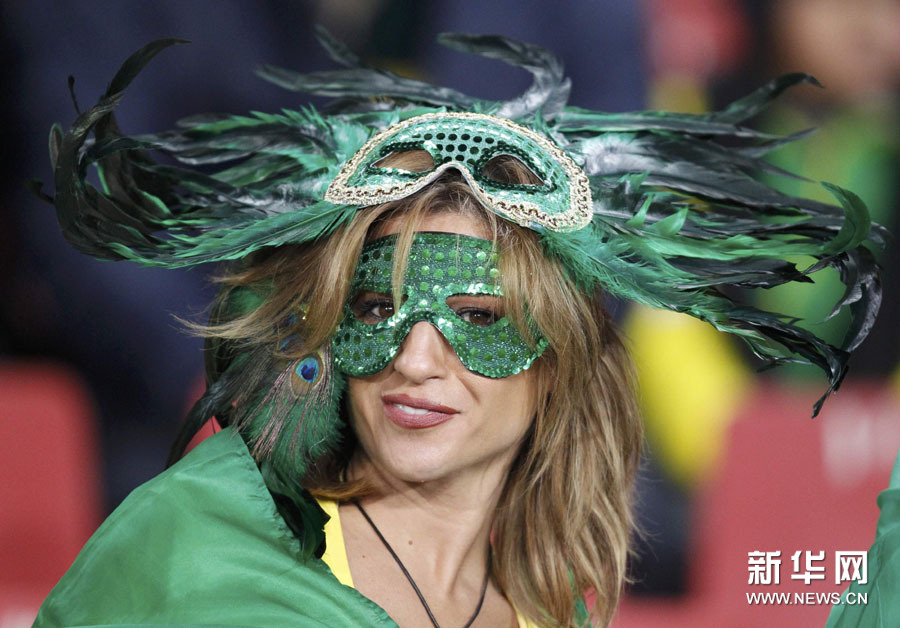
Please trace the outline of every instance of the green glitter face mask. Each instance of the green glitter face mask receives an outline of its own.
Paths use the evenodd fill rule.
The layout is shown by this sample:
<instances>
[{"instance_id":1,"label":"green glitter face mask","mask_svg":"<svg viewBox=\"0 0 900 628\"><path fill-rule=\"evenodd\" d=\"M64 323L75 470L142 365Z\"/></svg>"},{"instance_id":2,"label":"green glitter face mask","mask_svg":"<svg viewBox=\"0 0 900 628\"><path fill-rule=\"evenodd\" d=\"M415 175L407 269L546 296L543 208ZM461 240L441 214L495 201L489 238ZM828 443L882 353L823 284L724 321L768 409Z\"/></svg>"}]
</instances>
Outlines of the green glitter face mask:
<instances>
[{"instance_id":1,"label":"green glitter face mask","mask_svg":"<svg viewBox=\"0 0 900 628\"><path fill-rule=\"evenodd\" d=\"M478 113L460 112L444 112L417 116L396 124L375 135L348 162L330 185L325 195L326 201L366 206L402 199L418 191L452 168L459 171L482 204L501 216L523 226L558 231L573 231L590 223L593 211L589 181L584 173L566 153L542 135L506 119ZM541 180L540 184L503 183L485 175L484 167L495 158L505 155L518 159ZM435 167L425 172L415 172L394 167L382 167L378 163L390 154L424 149L431 155Z\"/></svg>"},{"instance_id":2,"label":"green glitter face mask","mask_svg":"<svg viewBox=\"0 0 900 628\"><path fill-rule=\"evenodd\" d=\"M502 306L497 257L492 241L458 234L424 232L416 234L411 247L404 285L404 301L398 308L393 305L391 279L396 235L375 240L365 246L358 264L342 322L333 339L334 358L338 367L349 376L367 376L382 370L397 354L403 341L414 324L424 320L437 328L448 341L466 369L484 376L496 378L511 376L528 368L547 346L547 340L535 333L536 349L532 349L508 319L499 311Z\"/></svg>"}]
</instances>

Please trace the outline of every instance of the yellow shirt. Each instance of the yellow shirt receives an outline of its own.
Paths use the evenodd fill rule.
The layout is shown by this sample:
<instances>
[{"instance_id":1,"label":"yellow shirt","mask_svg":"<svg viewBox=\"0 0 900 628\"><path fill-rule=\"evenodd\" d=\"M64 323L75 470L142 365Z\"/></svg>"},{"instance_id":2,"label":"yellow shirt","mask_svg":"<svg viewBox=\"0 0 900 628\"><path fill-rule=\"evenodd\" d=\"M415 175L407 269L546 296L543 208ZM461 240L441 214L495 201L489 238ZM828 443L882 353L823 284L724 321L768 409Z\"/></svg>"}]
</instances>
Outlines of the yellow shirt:
<instances>
[{"instance_id":1,"label":"yellow shirt","mask_svg":"<svg viewBox=\"0 0 900 628\"><path fill-rule=\"evenodd\" d=\"M346 586L354 587L350 570L340 522L338 506L335 501L316 498L317 502L329 517L324 529L326 540L326 548L322 559L340 582ZM538 626L530 622L516 610L518 628L538 628Z\"/></svg>"}]
</instances>

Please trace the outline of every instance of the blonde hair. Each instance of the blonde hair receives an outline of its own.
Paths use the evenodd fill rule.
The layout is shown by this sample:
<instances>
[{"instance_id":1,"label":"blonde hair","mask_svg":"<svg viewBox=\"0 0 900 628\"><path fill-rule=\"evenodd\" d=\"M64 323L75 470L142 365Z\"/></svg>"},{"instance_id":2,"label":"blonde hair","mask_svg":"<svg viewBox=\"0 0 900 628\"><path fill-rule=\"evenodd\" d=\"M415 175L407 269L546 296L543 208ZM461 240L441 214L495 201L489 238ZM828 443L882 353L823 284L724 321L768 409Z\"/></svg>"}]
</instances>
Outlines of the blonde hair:
<instances>
[{"instance_id":1,"label":"blonde hair","mask_svg":"<svg viewBox=\"0 0 900 628\"><path fill-rule=\"evenodd\" d=\"M500 254L501 281L507 314L523 333L527 333L526 317L532 318L550 345L537 363L536 414L533 426L510 471L493 524L493 576L516 609L540 626L573 626L577 599L592 590L596 596L592 617L603 626L612 620L625 578L628 549L633 522L631 492L642 444L642 430L635 401L631 360L611 318L604 309L601 294L587 295L576 287L559 261L545 255L536 232L502 220L482 207L462 179L445 176L410 198L359 211L353 221L323 241L306 246L286 246L248 260L246 269L223 277L225 300L230 287L263 285L267 296L260 307L233 320L206 329L207 335L244 342L277 344L284 333L275 324L291 312L304 311L298 330L304 341L301 353L328 343L340 319L356 263L366 239L381 221L403 214L393 277L400 277L417 224L427 214L449 211L460 212L482 223L493 235ZM307 473L303 483L316 495L345 500L362 496L372 489L365 481L343 482L340 475L352 454L355 441L351 436L341 449L318 460ZM513 182L535 183L531 174L516 162L499 166ZM424 168L421 154L390 155L393 167Z\"/></svg>"}]
</instances>

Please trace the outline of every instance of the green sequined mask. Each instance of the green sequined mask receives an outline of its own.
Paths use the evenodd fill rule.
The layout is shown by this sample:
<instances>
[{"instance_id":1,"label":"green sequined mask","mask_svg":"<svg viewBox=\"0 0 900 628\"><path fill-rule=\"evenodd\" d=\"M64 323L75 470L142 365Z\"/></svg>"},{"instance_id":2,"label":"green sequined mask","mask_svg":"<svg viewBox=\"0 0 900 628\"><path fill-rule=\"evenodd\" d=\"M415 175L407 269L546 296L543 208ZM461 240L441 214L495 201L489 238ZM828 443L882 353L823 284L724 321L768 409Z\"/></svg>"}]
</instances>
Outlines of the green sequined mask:
<instances>
[{"instance_id":1,"label":"green sequined mask","mask_svg":"<svg viewBox=\"0 0 900 628\"><path fill-rule=\"evenodd\" d=\"M414 324L424 320L436 327L448 341L465 367L478 374L495 378L511 376L528 368L547 346L547 340L535 333L536 349L531 349L507 317L494 318L488 306L478 301L484 297L502 297L496 253L492 241L458 234L424 232L416 234L410 252L404 285L404 302L394 310L391 296L391 281L396 235L375 240L365 246L358 264L342 322L333 339L334 356L338 367L349 376L367 376L382 370L394 357ZM497 304L498 299L487 299Z\"/></svg>"},{"instance_id":2,"label":"green sequined mask","mask_svg":"<svg viewBox=\"0 0 900 628\"><path fill-rule=\"evenodd\" d=\"M325 195L326 201L367 206L402 199L420 190L451 168L458 170L481 202L497 214L522 226L560 231L572 231L588 225L593 215L590 186L586 175L566 153L542 135L505 119L484 114L461 112L443 112L417 116L394 125L375 135L350 159L330 185ZM541 184L504 183L485 175L483 169L492 159L504 155L515 156L541 180ZM415 150L428 151L435 166L426 172L414 172L394 167L379 167L379 162L389 154Z\"/></svg>"}]
</instances>

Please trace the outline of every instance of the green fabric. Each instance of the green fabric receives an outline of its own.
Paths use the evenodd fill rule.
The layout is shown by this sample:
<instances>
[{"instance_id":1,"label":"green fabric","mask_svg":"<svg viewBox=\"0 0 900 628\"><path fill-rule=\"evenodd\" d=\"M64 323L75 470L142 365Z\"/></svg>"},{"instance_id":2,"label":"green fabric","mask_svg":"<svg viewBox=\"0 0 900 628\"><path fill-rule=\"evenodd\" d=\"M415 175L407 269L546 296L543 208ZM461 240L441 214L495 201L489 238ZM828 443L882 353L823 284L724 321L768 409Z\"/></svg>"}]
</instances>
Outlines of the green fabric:
<instances>
[{"instance_id":1,"label":"green fabric","mask_svg":"<svg viewBox=\"0 0 900 628\"><path fill-rule=\"evenodd\" d=\"M242 439L229 428L204 441L183 460L133 492L90 539L74 563L43 604L33 627L137 625L199 625L279 627L332 626L397 627L381 608L351 588L341 585L322 561L314 557L307 558L295 534L287 526Z\"/></svg>"},{"instance_id":2,"label":"green fabric","mask_svg":"<svg viewBox=\"0 0 900 628\"><path fill-rule=\"evenodd\" d=\"M869 550L867 562L868 573L867 584L861 585L854 581L842 596L842 602L833 607L825 628L887 628L897 626L900 619L900 454L893 469L889 488L879 495L878 502L881 512L877 526L875 541ZM868 594L867 604L844 604L847 592Z\"/></svg>"}]
</instances>

